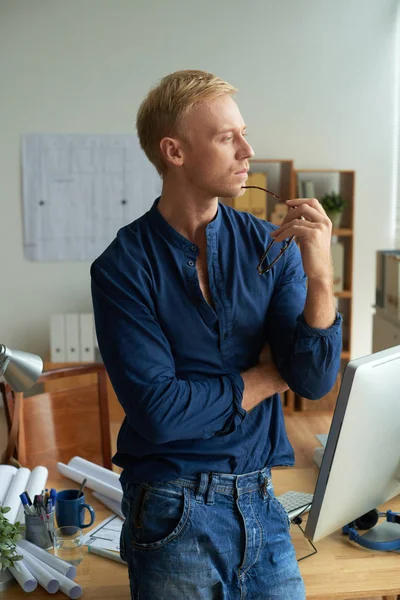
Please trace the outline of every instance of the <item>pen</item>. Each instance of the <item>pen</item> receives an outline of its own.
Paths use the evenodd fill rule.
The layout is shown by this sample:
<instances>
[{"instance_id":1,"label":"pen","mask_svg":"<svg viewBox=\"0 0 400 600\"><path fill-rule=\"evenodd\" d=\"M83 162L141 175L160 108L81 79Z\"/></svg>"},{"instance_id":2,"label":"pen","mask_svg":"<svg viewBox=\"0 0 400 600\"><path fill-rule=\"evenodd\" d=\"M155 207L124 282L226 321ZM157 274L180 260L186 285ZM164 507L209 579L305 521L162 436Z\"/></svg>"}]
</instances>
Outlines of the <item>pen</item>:
<instances>
[{"instance_id":1,"label":"pen","mask_svg":"<svg viewBox=\"0 0 400 600\"><path fill-rule=\"evenodd\" d=\"M56 489L52 488L50 490L50 498L52 502L52 507L56 507L55 506L57 495Z\"/></svg>"},{"instance_id":2,"label":"pen","mask_svg":"<svg viewBox=\"0 0 400 600\"><path fill-rule=\"evenodd\" d=\"M22 492L24 493L27 499L29 506L32 506L32 502L30 497L27 491Z\"/></svg>"},{"instance_id":3,"label":"pen","mask_svg":"<svg viewBox=\"0 0 400 600\"><path fill-rule=\"evenodd\" d=\"M126 565L128 563L124 562L118 553L113 551L108 550L103 548L92 546L88 546L88 551L95 554L111 559L115 561Z\"/></svg>"},{"instance_id":4,"label":"pen","mask_svg":"<svg viewBox=\"0 0 400 600\"><path fill-rule=\"evenodd\" d=\"M35 516L34 515L35 513L34 512L29 505L28 500L25 493L21 493L20 495L20 499L23 506L24 513L27 515Z\"/></svg>"}]
</instances>

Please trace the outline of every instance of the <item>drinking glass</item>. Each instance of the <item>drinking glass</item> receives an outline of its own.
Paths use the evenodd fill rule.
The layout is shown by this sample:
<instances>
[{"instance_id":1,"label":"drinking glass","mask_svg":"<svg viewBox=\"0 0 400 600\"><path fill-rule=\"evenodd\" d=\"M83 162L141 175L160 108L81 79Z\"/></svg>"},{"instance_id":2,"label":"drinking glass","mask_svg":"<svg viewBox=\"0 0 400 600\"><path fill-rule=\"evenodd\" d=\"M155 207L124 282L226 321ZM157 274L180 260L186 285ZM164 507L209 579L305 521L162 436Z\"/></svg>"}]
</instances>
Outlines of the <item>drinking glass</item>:
<instances>
[{"instance_id":1,"label":"drinking glass","mask_svg":"<svg viewBox=\"0 0 400 600\"><path fill-rule=\"evenodd\" d=\"M63 526L54 530L54 555L63 560L75 566L79 565L83 558L83 533L81 528L74 526Z\"/></svg>"}]
</instances>

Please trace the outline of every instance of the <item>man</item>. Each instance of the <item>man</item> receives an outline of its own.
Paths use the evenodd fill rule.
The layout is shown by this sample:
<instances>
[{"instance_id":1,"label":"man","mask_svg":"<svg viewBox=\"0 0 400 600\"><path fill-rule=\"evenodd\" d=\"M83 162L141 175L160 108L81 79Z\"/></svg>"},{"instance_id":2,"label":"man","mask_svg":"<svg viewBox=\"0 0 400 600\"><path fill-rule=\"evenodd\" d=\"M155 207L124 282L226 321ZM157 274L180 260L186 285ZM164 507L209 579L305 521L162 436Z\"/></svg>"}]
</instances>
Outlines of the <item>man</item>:
<instances>
[{"instance_id":1,"label":"man","mask_svg":"<svg viewBox=\"0 0 400 600\"><path fill-rule=\"evenodd\" d=\"M274 496L270 468L276 465L294 465L293 451L286 435L279 394L289 388L307 398L316 399L330 391L339 369L341 343L340 316L335 315L330 254L331 223L316 199L289 200L291 209L280 228L218 203L218 198L232 198L243 194L253 150L246 140L246 127L233 97L235 88L211 74L199 71L179 71L166 77L149 94L138 111L137 126L141 146L163 178L162 195L145 215L119 231L116 239L92 265L92 292L99 347L113 385L126 414L120 431L114 463L122 467L123 509L126 518L121 539L121 554L128 562L132 597L142 600L249 599L304 600L304 587L290 540L288 516ZM300 251L294 242L270 270L260 277L256 267L267 244L273 238L272 259L276 257L286 238L293 235L300 241Z\"/></svg>"}]
</instances>

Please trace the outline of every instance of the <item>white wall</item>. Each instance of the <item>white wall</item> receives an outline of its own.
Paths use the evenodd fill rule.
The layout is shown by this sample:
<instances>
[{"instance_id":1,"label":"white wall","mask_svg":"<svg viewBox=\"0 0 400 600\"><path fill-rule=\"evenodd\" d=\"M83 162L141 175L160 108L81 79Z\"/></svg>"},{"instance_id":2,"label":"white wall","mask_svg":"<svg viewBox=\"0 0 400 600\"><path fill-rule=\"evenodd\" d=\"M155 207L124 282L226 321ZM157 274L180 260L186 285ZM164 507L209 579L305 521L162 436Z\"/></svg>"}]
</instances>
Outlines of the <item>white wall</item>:
<instances>
[{"instance_id":1,"label":"white wall","mask_svg":"<svg viewBox=\"0 0 400 600\"><path fill-rule=\"evenodd\" d=\"M48 350L48 322L50 313L91 310L88 263L30 263L23 258L20 170L20 134L33 132L108 133L133 131L137 107L149 88L165 74L181 68L198 68L214 72L241 89L237 100L248 125L249 138L259 158L293 158L297 168L349 168L357 171L354 282L353 356L365 354L371 350L371 306L374 300L375 249L393 246L395 98L396 0L247 0L145 0L0 0L0 212L1 228L0 343L45 355Z\"/></svg>"}]
</instances>

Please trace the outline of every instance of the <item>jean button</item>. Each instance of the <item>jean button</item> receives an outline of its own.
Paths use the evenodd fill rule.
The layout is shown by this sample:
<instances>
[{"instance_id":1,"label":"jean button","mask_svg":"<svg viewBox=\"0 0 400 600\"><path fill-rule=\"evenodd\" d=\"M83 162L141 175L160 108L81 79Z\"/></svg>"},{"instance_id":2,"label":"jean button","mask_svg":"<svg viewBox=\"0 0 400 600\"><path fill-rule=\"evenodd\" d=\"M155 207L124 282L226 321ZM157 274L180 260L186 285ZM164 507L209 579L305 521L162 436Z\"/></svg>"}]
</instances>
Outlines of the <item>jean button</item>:
<instances>
[{"instance_id":1,"label":"jean button","mask_svg":"<svg viewBox=\"0 0 400 600\"><path fill-rule=\"evenodd\" d=\"M195 263L191 260L189 260L187 264L191 267L193 267Z\"/></svg>"},{"instance_id":2,"label":"jean button","mask_svg":"<svg viewBox=\"0 0 400 600\"><path fill-rule=\"evenodd\" d=\"M190 249L191 249L191 251L195 252L196 250L196 246L194 245L192 245Z\"/></svg>"}]
</instances>

